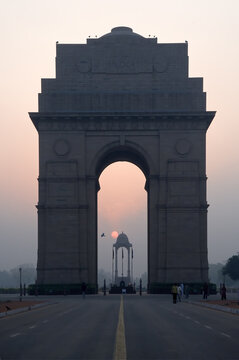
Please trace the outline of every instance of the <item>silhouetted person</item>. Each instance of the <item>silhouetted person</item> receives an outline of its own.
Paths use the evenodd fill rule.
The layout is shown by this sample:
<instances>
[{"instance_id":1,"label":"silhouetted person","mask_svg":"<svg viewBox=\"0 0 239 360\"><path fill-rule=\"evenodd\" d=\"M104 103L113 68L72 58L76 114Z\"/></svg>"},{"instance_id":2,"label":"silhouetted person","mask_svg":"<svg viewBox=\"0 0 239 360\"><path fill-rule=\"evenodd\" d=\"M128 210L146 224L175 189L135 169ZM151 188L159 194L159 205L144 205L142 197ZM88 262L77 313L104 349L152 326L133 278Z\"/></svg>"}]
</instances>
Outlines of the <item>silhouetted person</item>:
<instances>
[{"instance_id":1,"label":"silhouetted person","mask_svg":"<svg viewBox=\"0 0 239 360\"><path fill-rule=\"evenodd\" d=\"M203 290L203 299L207 299L208 295L208 284L206 283L204 283Z\"/></svg>"},{"instance_id":2,"label":"silhouetted person","mask_svg":"<svg viewBox=\"0 0 239 360\"><path fill-rule=\"evenodd\" d=\"M221 288L221 300L226 300L226 288L224 282Z\"/></svg>"},{"instance_id":3,"label":"silhouetted person","mask_svg":"<svg viewBox=\"0 0 239 360\"><path fill-rule=\"evenodd\" d=\"M85 298L87 286L85 282L83 282L81 286L82 294L83 298Z\"/></svg>"},{"instance_id":4,"label":"silhouetted person","mask_svg":"<svg viewBox=\"0 0 239 360\"><path fill-rule=\"evenodd\" d=\"M188 299L189 297L190 289L189 285L185 285L185 298Z\"/></svg>"},{"instance_id":5,"label":"silhouetted person","mask_svg":"<svg viewBox=\"0 0 239 360\"><path fill-rule=\"evenodd\" d=\"M184 285L182 282L180 285L182 294L182 299L185 293Z\"/></svg>"},{"instance_id":6,"label":"silhouetted person","mask_svg":"<svg viewBox=\"0 0 239 360\"><path fill-rule=\"evenodd\" d=\"M181 302L182 294L182 290L180 285L178 285L177 288L177 297L179 302Z\"/></svg>"},{"instance_id":7,"label":"silhouetted person","mask_svg":"<svg viewBox=\"0 0 239 360\"><path fill-rule=\"evenodd\" d=\"M177 302L178 287L176 284L174 284L171 289L171 291L173 298L173 303L176 304Z\"/></svg>"}]
</instances>

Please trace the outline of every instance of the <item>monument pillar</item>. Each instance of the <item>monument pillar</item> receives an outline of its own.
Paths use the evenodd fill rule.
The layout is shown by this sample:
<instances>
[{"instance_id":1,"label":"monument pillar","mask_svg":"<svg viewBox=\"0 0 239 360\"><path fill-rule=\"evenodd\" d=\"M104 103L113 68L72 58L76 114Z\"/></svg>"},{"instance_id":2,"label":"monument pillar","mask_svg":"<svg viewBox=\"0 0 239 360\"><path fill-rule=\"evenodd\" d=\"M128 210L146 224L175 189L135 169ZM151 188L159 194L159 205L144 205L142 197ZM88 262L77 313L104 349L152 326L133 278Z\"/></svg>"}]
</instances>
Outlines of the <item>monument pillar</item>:
<instances>
[{"instance_id":1,"label":"monument pillar","mask_svg":"<svg viewBox=\"0 0 239 360\"><path fill-rule=\"evenodd\" d=\"M118 248L115 248L115 283L117 282L118 274Z\"/></svg>"},{"instance_id":2,"label":"monument pillar","mask_svg":"<svg viewBox=\"0 0 239 360\"><path fill-rule=\"evenodd\" d=\"M128 255L128 265L127 276L130 282L130 248L127 249Z\"/></svg>"}]
</instances>

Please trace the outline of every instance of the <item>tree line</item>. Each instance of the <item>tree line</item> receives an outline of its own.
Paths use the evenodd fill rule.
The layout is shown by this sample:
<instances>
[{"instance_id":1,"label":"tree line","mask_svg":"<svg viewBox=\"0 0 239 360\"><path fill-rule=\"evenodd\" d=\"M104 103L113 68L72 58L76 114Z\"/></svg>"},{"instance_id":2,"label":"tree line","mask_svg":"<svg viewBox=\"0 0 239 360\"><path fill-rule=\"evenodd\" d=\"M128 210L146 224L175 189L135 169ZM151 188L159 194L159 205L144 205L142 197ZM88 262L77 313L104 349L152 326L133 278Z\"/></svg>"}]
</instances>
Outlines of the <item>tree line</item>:
<instances>
[{"instance_id":1,"label":"tree line","mask_svg":"<svg viewBox=\"0 0 239 360\"><path fill-rule=\"evenodd\" d=\"M27 286L30 284L34 284L36 279L36 269L34 265L32 264L23 264L16 267L9 270L10 271L4 270L0 271L0 288L19 288L20 284L20 270L19 270L21 267L21 273L22 287L24 284Z\"/></svg>"},{"instance_id":2,"label":"tree line","mask_svg":"<svg viewBox=\"0 0 239 360\"><path fill-rule=\"evenodd\" d=\"M225 283L229 286L239 286L239 254L232 256L227 260L225 264L220 263L214 264L209 264L209 279L211 283L216 283L218 287L221 283ZM0 288L19 288L20 284L20 273L19 269L21 268L22 287L24 284L27 286L35 283L36 277L36 267L32 264L22 264L8 271L6 270L0 270ZM109 273L102 269L98 270L98 282L99 286L103 286L104 279L106 279L106 283L109 284L112 282L112 274ZM147 286L147 274L145 273L141 275L142 281L144 286ZM136 285L139 281L139 278L135 278Z\"/></svg>"}]
</instances>

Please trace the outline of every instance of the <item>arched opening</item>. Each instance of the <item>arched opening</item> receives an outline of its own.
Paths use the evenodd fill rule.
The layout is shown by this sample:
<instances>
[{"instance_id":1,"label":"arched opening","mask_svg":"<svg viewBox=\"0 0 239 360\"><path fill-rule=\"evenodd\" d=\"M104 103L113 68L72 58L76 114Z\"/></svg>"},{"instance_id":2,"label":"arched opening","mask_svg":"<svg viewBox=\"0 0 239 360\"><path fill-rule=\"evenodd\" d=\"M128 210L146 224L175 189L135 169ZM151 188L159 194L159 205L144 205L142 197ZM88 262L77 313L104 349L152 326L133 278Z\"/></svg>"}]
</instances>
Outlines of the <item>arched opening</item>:
<instances>
[{"instance_id":1,"label":"arched opening","mask_svg":"<svg viewBox=\"0 0 239 360\"><path fill-rule=\"evenodd\" d=\"M142 276L145 287L147 283L147 193L144 188L145 187L146 177L139 167L130 162L124 161L116 161L111 164L106 166L99 176L100 189L98 193L98 285L101 286L105 277L108 284L114 283L115 279L115 260L116 252L113 246L117 239L117 233L125 233L133 247L133 253L131 252L130 266L131 280L137 284ZM118 270L119 276L125 277L128 269L128 256L126 248L122 248L118 253Z\"/></svg>"}]
</instances>

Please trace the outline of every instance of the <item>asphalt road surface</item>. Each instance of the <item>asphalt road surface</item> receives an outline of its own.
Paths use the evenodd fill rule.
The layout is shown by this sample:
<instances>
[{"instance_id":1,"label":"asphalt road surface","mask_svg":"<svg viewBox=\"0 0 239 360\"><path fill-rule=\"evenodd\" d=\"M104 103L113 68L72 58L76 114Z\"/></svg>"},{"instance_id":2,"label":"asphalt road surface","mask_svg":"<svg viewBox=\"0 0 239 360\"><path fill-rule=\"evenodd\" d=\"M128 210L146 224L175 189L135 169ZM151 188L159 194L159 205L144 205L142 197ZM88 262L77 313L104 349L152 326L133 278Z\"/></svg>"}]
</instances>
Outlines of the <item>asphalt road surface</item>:
<instances>
[{"instance_id":1,"label":"asphalt road surface","mask_svg":"<svg viewBox=\"0 0 239 360\"><path fill-rule=\"evenodd\" d=\"M48 306L0 319L0 360L14 359L31 360L67 360L90 359L120 360L127 359L132 360L149 359L170 360L178 359L187 360L239 360L239 316L198 306L184 302L173 304L170 295L146 295L141 297L137 295L110 295L104 296L98 295L96 296L87 296L84 300L81 296L69 297L50 297L50 302L56 302Z\"/></svg>"}]
</instances>

